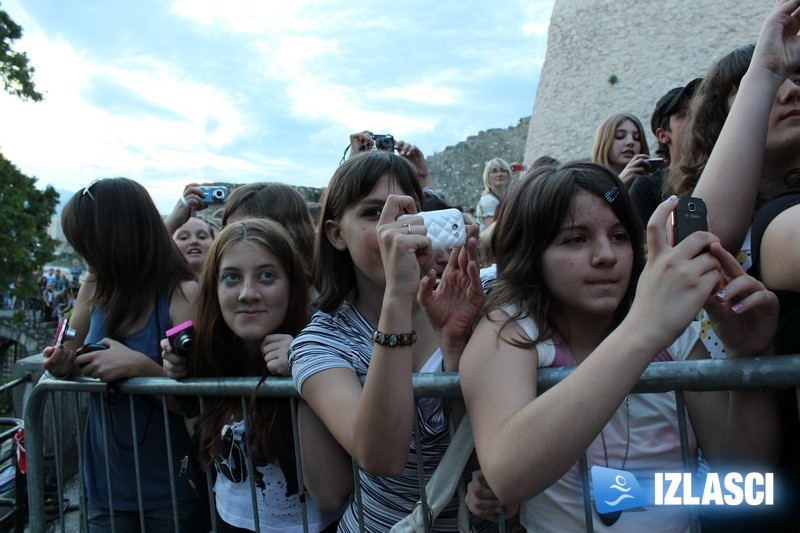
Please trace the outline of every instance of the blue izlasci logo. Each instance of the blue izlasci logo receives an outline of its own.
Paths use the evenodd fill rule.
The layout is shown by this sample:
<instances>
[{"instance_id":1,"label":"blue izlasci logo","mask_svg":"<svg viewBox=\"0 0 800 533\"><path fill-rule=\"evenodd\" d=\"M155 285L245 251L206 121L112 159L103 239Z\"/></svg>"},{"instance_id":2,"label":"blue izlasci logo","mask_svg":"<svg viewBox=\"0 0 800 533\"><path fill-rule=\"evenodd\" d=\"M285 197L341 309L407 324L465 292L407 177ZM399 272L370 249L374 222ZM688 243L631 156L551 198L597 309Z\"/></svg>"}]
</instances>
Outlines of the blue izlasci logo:
<instances>
[{"instance_id":1,"label":"blue izlasci logo","mask_svg":"<svg viewBox=\"0 0 800 533\"><path fill-rule=\"evenodd\" d=\"M597 512L603 514L618 511L622 511L647 505L648 501L634 475L626 471L596 466L592 466L591 470L595 504Z\"/></svg>"}]
</instances>

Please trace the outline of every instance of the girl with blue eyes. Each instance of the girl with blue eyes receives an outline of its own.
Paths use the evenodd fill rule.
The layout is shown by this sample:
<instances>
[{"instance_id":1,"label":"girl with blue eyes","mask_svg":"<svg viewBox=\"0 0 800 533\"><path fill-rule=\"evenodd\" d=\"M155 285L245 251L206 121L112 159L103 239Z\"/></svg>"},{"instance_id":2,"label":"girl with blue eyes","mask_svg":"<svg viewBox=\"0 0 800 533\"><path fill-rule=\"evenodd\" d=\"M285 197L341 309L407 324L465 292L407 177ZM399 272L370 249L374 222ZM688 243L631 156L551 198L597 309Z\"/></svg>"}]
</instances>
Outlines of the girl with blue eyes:
<instances>
[{"instance_id":1,"label":"girl with blue eyes","mask_svg":"<svg viewBox=\"0 0 800 533\"><path fill-rule=\"evenodd\" d=\"M469 229L467 246L453 251L435 292L436 272L433 268L434 255L420 216L397 221L399 215L418 212L423 193L412 166L398 155L373 150L351 157L336 170L321 200L322 210L317 234L314 277L319 296L315 304L319 311L293 342L288 356L297 389L358 466L364 531L387 531L410 512L419 498L418 454L423 463L423 477L429 480L450 441L450 427L463 413L463 404L451 398L414 398L411 373L457 372L460 355L483 301L477 261L477 224ZM432 531L458 531L457 518L459 503L455 497L434 522ZM339 522L339 532L359 532L359 504L353 500Z\"/></svg>"},{"instance_id":2,"label":"girl with blue eyes","mask_svg":"<svg viewBox=\"0 0 800 533\"><path fill-rule=\"evenodd\" d=\"M290 341L308 322L310 308L304 264L285 230L273 220L246 218L228 225L219 233L210 250L202 272L195 307L193 352L185 358L173 352L167 340L162 341L165 369L170 377L216 377L261 376L262 382L272 375L288 376L287 353ZM287 398L257 398L254 393L249 401L248 416L245 424L241 399L237 397L208 398L200 416L187 421L187 425L195 435L198 463L203 469L212 468L217 472L214 487L217 516L217 531L255 530L249 477L255 475L260 531L303 531L292 431L291 407ZM321 512L311 499L306 499L309 531L323 531L336 521L339 512ZM252 458L256 473L249 472L247 457ZM318 442L316 452L322 454L322 445Z\"/></svg>"},{"instance_id":3,"label":"girl with blue eyes","mask_svg":"<svg viewBox=\"0 0 800 533\"><path fill-rule=\"evenodd\" d=\"M653 472L674 472L683 470L675 393L635 394L630 392L650 362L709 358L695 325L689 323L704 305L731 357L768 353L776 329L777 297L745 272L712 234L698 231L674 247L668 244L664 227L676 202L673 196L658 207L648 226L646 264L641 226L623 181L609 168L591 163L570 163L558 169L543 169L521 181L511 192L493 233L492 250L497 260L497 277L488 296L484 316L479 321L461 359L459 374L482 471L472 482L496 498L490 506L468 501L473 513L493 519L502 506L521 504L521 523L529 531L586 531L582 480L595 465L634 473L648 499L645 512L599 515L593 502L591 512L595 531L686 531L691 518L687 507L653 507ZM780 428L772 392L685 392L689 418L688 445L695 460L700 446L712 465L723 471L729 459L760 471L775 457ZM544 367L577 367L568 377L541 396L537 390L537 371ZM586 452L588 465L583 469L578 460Z\"/></svg>"}]
</instances>

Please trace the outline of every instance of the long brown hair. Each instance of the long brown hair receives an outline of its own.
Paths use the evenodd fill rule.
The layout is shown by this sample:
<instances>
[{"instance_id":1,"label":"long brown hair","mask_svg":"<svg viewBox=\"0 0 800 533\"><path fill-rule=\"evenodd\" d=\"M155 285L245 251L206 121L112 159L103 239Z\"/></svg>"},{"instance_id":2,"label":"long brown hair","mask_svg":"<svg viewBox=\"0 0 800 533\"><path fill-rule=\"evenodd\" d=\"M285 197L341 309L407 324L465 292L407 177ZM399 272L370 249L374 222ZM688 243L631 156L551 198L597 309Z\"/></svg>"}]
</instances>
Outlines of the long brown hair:
<instances>
[{"instance_id":1,"label":"long brown hair","mask_svg":"<svg viewBox=\"0 0 800 533\"><path fill-rule=\"evenodd\" d=\"M269 377L266 366L260 357L255 359L246 355L243 344L223 319L217 292L220 264L233 245L242 242L251 243L273 254L281 263L289 279L289 291L287 313L282 323L275 332L296 336L309 320L309 306L308 285L302 260L285 229L274 220L246 218L227 225L216 237L210 249L200 277L200 285L196 301L195 322L195 341L191 361L192 373L198 377L218 377L261 376L260 386ZM274 460L288 458L293 454L291 416L288 398L257 398L258 386L250 398L246 440L248 450L259 464L265 464ZM240 398L209 398L196 426L199 442L199 463L206 468L220 452L220 428L242 414Z\"/></svg>"},{"instance_id":2,"label":"long brown hair","mask_svg":"<svg viewBox=\"0 0 800 533\"><path fill-rule=\"evenodd\" d=\"M329 241L325 232L325 222L329 220L339 221L348 207L366 196L383 176L389 176L400 190L415 199L418 209L423 196L420 184L413 168L408 162L398 155L382 151L370 151L351 157L336 170L320 200L321 211L315 245L314 280L320 295L315 303L317 308L328 313L335 311L346 299L357 300L358 294L355 270L349 251L338 251Z\"/></svg>"},{"instance_id":3,"label":"long brown hair","mask_svg":"<svg viewBox=\"0 0 800 533\"><path fill-rule=\"evenodd\" d=\"M491 247L497 263L497 278L493 285L486 304L487 311L501 308L510 303L518 303L520 311L504 323L504 327L520 317L532 316L539 331L538 337L520 346L530 347L556 334L555 325L560 321L563 312L543 281L543 254L573 215L573 200L580 191L611 200L609 206L628 233L633 252L632 272L626 296L616 311L614 325L619 324L627 313L633 300L637 281L645 263L642 227L626 187L610 168L596 163L575 162L557 168L543 167L527 175L512 188L492 232Z\"/></svg>"},{"instance_id":4,"label":"long brown hair","mask_svg":"<svg viewBox=\"0 0 800 533\"><path fill-rule=\"evenodd\" d=\"M67 240L86 262L95 282L90 304L104 306L106 333L112 338L118 338L154 304L156 297L164 291L172 291L181 281L194 279L194 274L171 238L149 194L143 186L128 178L118 177L97 180L71 197L62 212L61 223Z\"/></svg>"},{"instance_id":5,"label":"long brown hair","mask_svg":"<svg viewBox=\"0 0 800 533\"><path fill-rule=\"evenodd\" d=\"M736 49L717 61L709 70L706 76L698 87L690 105L689 114L689 123L684 129L685 133L683 137L677 171L670 171L664 187L665 196L690 194L694 189L716 143L729 113L729 99L734 89L738 87L751 62L755 45L749 44Z\"/></svg>"}]
</instances>

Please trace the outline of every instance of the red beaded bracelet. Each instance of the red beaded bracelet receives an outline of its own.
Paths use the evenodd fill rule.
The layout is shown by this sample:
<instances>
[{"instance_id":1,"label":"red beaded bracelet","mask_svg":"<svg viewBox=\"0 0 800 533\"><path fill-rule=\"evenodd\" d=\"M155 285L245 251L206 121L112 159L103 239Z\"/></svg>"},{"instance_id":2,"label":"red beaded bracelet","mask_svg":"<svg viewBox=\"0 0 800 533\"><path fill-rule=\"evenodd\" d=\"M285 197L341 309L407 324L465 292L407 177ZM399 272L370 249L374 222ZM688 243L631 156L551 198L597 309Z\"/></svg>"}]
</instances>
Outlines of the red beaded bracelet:
<instances>
[{"instance_id":1,"label":"red beaded bracelet","mask_svg":"<svg viewBox=\"0 0 800 533\"><path fill-rule=\"evenodd\" d=\"M378 345L390 347L400 347L413 345L417 340L417 334L413 329L411 333L395 334L388 334L375 330L372 335L372 340Z\"/></svg>"}]
</instances>

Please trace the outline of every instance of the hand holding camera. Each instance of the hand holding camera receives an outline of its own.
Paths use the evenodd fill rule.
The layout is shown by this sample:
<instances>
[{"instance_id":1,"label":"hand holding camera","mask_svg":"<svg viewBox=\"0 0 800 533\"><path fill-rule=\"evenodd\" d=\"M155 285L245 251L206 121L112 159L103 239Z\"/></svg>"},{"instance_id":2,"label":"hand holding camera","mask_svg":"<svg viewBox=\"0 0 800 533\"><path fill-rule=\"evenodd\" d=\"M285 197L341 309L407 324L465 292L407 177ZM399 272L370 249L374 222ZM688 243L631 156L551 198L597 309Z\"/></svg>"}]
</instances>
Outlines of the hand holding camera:
<instances>
[{"instance_id":1,"label":"hand holding camera","mask_svg":"<svg viewBox=\"0 0 800 533\"><path fill-rule=\"evenodd\" d=\"M184 357L190 354L193 345L194 329L193 322L189 320L174 327L166 331L166 335L170 345L175 353Z\"/></svg>"},{"instance_id":2,"label":"hand holding camera","mask_svg":"<svg viewBox=\"0 0 800 533\"><path fill-rule=\"evenodd\" d=\"M421 217L426 228L427 235L431 240L433 250L447 250L465 245L467 233L464 220L463 215L458 209L452 208L442 210L422 212L411 215L402 215L397 218L398 222L413 217Z\"/></svg>"},{"instance_id":3,"label":"hand holding camera","mask_svg":"<svg viewBox=\"0 0 800 533\"><path fill-rule=\"evenodd\" d=\"M63 348L63 343L74 339L76 333L75 329L69 327L67 317L62 317L59 321L52 346L56 348Z\"/></svg>"},{"instance_id":4,"label":"hand holding camera","mask_svg":"<svg viewBox=\"0 0 800 533\"><path fill-rule=\"evenodd\" d=\"M204 205L223 205L227 199L228 193L228 188L225 186L199 186L198 188L203 195L201 200Z\"/></svg>"},{"instance_id":5,"label":"hand holding camera","mask_svg":"<svg viewBox=\"0 0 800 533\"><path fill-rule=\"evenodd\" d=\"M173 379L180 379L188 375L187 358L190 355L193 344L194 328L192 321L188 321L166 331L166 338L161 341L163 365L166 375Z\"/></svg>"}]
</instances>

